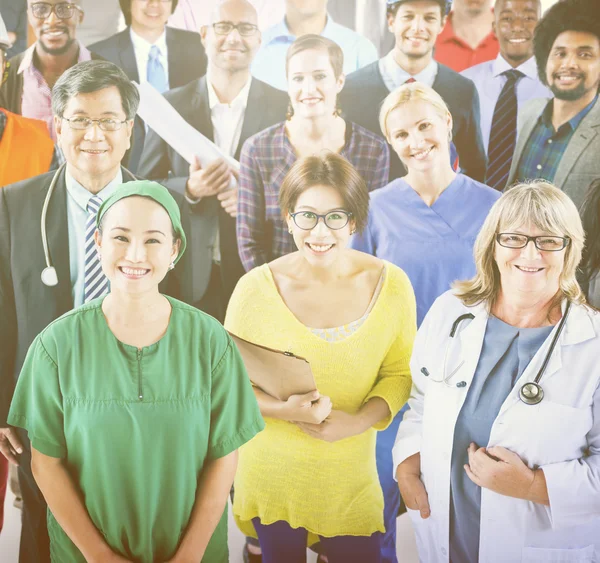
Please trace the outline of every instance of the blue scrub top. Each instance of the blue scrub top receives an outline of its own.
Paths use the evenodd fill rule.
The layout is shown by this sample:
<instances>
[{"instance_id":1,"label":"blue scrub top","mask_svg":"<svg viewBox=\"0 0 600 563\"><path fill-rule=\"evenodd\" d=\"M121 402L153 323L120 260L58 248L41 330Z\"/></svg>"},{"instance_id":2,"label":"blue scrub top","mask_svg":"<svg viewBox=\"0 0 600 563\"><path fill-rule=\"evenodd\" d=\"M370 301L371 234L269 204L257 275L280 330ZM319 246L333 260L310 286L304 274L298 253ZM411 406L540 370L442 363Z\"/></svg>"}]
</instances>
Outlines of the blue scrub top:
<instances>
[{"instance_id":1,"label":"blue scrub top","mask_svg":"<svg viewBox=\"0 0 600 563\"><path fill-rule=\"evenodd\" d=\"M450 561L459 563L477 563L479 555L481 489L470 480L463 468L468 462L467 449L472 441L479 447L487 447L492 427L501 407L514 385L554 327L524 328L513 327L490 315L487 325L480 357L467 397L458 417L455 428L451 466Z\"/></svg>"},{"instance_id":2,"label":"blue scrub top","mask_svg":"<svg viewBox=\"0 0 600 563\"><path fill-rule=\"evenodd\" d=\"M403 179L397 179L383 188L371 192L368 225L363 233L354 235L350 243L351 247L382 258L402 268L409 277L415 293L417 305L417 321L418 327L436 298L448 290L452 282L473 277L476 273L473 254L474 241L490 209L502 194L462 174L457 174L455 178L432 205L428 206L412 187Z\"/></svg>"}]
</instances>

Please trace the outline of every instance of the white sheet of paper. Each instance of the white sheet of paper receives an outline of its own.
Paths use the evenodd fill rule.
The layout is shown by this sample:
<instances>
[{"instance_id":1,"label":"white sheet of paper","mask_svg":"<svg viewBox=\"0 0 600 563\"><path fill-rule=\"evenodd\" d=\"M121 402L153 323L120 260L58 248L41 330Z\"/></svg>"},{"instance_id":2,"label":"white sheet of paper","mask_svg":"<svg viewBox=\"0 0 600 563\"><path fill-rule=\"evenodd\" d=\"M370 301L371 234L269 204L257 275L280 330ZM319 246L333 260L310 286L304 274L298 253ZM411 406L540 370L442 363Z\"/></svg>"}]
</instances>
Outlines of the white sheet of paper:
<instances>
[{"instance_id":1,"label":"white sheet of paper","mask_svg":"<svg viewBox=\"0 0 600 563\"><path fill-rule=\"evenodd\" d=\"M191 165L196 155L203 169L218 158L222 158L228 162L233 169L240 170L239 162L225 153L215 144L188 123L184 119L170 103L149 83L140 84L134 83L140 94L140 105L137 113L145 122L151 128ZM237 182L232 174L230 188L237 187Z\"/></svg>"}]
</instances>

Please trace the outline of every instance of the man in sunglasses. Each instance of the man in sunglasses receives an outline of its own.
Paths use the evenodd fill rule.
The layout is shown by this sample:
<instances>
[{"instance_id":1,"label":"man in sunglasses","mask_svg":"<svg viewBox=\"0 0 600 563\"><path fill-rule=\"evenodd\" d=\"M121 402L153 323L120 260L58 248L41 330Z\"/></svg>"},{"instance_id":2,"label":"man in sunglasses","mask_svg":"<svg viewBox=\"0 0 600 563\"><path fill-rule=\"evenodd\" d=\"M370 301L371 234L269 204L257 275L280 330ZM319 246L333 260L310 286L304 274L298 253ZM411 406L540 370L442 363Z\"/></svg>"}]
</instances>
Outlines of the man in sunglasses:
<instances>
[{"instance_id":1,"label":"man in sunglasses","mask_svg":"<svg viewBox=\"0 0 600 563\"><path fill-rule=\"evenodd\" d=\"M51 137L56 142L51 106L51 91L55 83L66 70L79 62L97 58L76 39L76 31L84 16L78 0L67 2L63 0L50 0L44 1L28 0L27 14L29 23L37 39L35 43L25 51L11 59L7 78L0 90L0 106L14 113L46 122Z\"/></svg>"}]
</instances>

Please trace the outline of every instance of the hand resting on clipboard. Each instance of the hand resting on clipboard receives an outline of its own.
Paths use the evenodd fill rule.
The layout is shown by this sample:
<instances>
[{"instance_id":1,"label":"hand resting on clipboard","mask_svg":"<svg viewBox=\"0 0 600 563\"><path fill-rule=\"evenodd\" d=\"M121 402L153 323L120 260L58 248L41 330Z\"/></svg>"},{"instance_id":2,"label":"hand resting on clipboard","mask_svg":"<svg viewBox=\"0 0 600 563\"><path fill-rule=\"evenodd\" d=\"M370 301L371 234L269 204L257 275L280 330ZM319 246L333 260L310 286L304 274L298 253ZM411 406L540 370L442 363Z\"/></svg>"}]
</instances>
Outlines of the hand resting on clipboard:
<instances>
[{"instance_id":1,"label":"hand resting on clipboard","mask_svg":"<svg viewBox=\"0 0 600 563\"><path fill-rule=\"evenodd\" d=\"M309 362L305 359L288 352L279 351L250 342L230 333L242 357L251 382L267 394L281 401L287 401L291 395L303 395L316 390L316 386L314 378Z\"/></svg>"}]
</instances>

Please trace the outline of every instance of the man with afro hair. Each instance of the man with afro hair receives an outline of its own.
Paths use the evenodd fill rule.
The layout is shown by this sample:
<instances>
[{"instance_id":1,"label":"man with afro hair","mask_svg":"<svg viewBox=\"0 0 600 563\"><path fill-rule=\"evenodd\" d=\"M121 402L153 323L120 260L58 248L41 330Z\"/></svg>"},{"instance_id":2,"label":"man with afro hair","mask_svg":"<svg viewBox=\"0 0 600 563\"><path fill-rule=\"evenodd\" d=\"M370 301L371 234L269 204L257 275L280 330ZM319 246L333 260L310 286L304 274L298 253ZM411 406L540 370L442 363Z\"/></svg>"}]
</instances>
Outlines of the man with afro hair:
<instances>
[{"instance_id":1,"label":"man with afro hair","mask_svg":"<svg viewBox=\"0 0 600 563\"><path fill-rule=\"evenodd\" d=\"M534 38L534 51L540 79L552 92L554 98L531 100L519 115L518 126L518 137L507 185L529 179L541 178L552 182L570 196L579 208L582 204L586 190L592 181L600 176L600 137L598 133L600 126L600 102L598 96L600 81L600 17L597 0L562 0L548 10L537 26Z\"/></svg>"}]
</instances>

